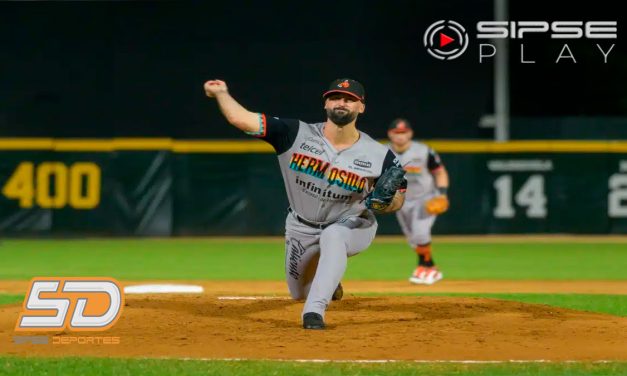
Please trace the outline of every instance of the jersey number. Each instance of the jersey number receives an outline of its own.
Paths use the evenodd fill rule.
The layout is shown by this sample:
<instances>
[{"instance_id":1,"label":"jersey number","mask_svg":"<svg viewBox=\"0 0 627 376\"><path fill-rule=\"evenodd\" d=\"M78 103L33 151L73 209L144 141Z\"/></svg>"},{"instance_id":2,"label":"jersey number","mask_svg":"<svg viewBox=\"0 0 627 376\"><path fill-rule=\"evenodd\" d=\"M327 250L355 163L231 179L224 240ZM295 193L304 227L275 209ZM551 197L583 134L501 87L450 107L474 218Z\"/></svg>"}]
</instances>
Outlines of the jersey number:
<instances>
[{"instance_id":1,"label":"jersey number","mask_svg":"<svg viewBox=\"0 0 627 376\"><path fill-rule=\"evenodd\" d=\"M42 208L52 208L57 209L62 208L69 204L70 207L77 209L92 209L100 203L101 179L101 172L99 166L91 162L77 162L68 167L60 162L44 162L36 166L31 162L21 162L2 189L2 193L6 198L18 200L20 208L31 208L35 204Z\"/></svg>"},{"instance_id":2,"label":"jersey number","mask_svg":"<svg viewBox=\"0 0 627 376\"><path fill-rule=\"evenodd\" d=\"M521 207L526 207L526 216L529 218L545 218L547 214L546 204L547 200L544 190L544 176L536 174L529 177L514 197L514 202ZM513 180L511 175L503 175L495 180L494 185L497 195L497 204L493 212L494 217L499 218L513 218L516 213L512 200L513 186L512 182Z\"/></svg>"},{"instance_id":3,"label":"jersey number","mask_svg":"<svg viewBox=\"0 0 627 376\"><path fill-rule=\"evenodd\" d=\"M627 217L627 174L615 174L610 177L608 184L610 192L608 198L608 213L609 217L618 218L623 217Z\"/></svg>"}]
</instances>

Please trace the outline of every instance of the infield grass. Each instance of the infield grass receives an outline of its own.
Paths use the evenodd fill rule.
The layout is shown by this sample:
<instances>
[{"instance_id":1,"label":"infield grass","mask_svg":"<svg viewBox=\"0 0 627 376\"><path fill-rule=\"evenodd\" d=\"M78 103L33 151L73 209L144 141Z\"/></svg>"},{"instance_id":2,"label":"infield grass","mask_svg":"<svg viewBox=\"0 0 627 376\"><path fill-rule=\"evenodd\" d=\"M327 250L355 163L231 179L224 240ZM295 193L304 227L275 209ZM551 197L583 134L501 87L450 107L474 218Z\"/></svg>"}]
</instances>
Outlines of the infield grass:
<instances>
[{"instance_id":1,"label":"infield grass","mask_svg":"<svg viewBox=\"0 0 627 376\"><path fill-rule=\"evenodd\" d=\"M125 280L160 279L257 280L284 280L284 250L283 239L254 241L197 239L154 240L147 239L126 240L6 240L0 246L0 279L29 279L35 276L52 275L75 276L92 275L105 275ZM445 271L447 280L465 279L550 280L627 280L627 243L586 244L568 243L521 243L472 243L442 242L434 244L434 258ZM345 278L355 280L403 280L415 265L415 253L403 242L375 242L368 250L350 259Z\"/></svg>"},{"instance_id":2,"label":"infield grass","mask_svg":"<svg viewBox=\"0 0 627 376\"><path fill-rule=\"evenodd\" d=\"M213 361L191 360L135 359L85 358L65 358L61 359L0 357L0 375L177 375L231 375L248 376L271 375L323 375L327 376L342 375L443 375L494 376L507 375L530 376L567 376L623 375L627 374L627 363L622 362L600 363L514 363L484 364L430 363L424 364L409 362L374 364L344 363L305 363L274 361Z\"/></svg>"},{"instance_id":3,"label":"infield grass","mask_svg":"<svg viewBox=\"0 0 627 376\"><path fill-rule=\"evenodd\" d=\"M627 317L627 295L582 294L548 294L526 293L417 293L413 294L405 293L359 293L355 296L447 296L472 297L496 299L509 300L527 303L540 304L565 308L569 309L609 314L619 316ZM345 291L345 294L350 294L350 292Z\"/></svg>"},{"instance_id":4,"label":"infield grass","mask_svg":"<svg viewBox=\"0 0 627 376\"><path fill-rule=\"evenodd\" d=\"M24 295L8 294L4 294L0 293L0 305L7 304L21 303L24 299Z\"/></svg>"}]
</instances>

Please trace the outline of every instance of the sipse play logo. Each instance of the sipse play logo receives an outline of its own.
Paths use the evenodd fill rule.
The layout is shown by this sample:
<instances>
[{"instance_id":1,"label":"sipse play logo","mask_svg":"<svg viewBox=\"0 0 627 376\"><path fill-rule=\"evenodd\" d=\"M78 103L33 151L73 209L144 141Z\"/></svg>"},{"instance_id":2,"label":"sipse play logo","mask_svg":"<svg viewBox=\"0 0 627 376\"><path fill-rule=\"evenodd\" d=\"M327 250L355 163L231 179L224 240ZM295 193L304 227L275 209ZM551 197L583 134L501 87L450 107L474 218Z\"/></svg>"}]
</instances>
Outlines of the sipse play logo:
<instances>
[{"instance_id":1,"label":"sipse play logo","mask_svg":"<svg viewBox=\"0 0 627 376\"><path fill-rule=\"evenodd\" d=\"M440 20L429 26L423 37L423 42L429 54L434 57L441 60L452 60L462 55L468 46L469 39L466 30L457 22L450 20Z\"/></svg>"},{"instance_id":2,"label":"sipse play logo","mask_svg":"<svg viewBox=\"0 0 627 376\"><path fill-rule=\"evenodd\" d=\"M583 39L604 41L617 39L617 21L555 21L551 22L543 21L481 21L476 24L477 33L475 37L479 40L491 39L492 40L503 39L520 40L520 63L536 63L528 55L525 59L525 51L524 38L533 35L549 34L552 40L578 40ZM440 60L452 60L457 58L465 52L468 45L468 35L463 27L457 22L450 20L441 20L435 22L428 27L423 37L424 45L430 55ZM497 45L489 43L480 43L478 51L479 64L497 55ZM568 44L564 43L557 54L556 63L563 59L577 63L575 56ZM605 64L607 59L615 44L607 45L596 44Z\"/></svg>"}]
</instances>

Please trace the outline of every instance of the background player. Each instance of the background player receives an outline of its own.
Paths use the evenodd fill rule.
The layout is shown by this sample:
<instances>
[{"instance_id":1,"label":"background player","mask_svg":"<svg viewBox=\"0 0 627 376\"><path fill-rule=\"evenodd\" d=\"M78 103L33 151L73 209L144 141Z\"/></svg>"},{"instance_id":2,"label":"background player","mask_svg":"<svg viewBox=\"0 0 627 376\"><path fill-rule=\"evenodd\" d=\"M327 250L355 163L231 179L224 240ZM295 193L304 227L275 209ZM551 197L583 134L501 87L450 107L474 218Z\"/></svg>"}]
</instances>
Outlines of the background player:
<instances>
[{"instance_id":1,"label":"background player","mask_svg":"<svg viewBox=\"0 0 627 376\"><path fill-rule=\"evenodd\" d=\"M206 82L204 88L207 96L216 99L222 113L232 125L271 144L277 154L290 206L286 221L286 248L285 269L289 291L293 299L306 299L303 311L303 328L308 329L323 329L325 311L345 272L348 257L355 255L366 249L374 238L378 225L372 210L390 212L400 209L404 199L402 192L406 188L405 174L393 152L356 128L357 116L365 111L365 91L359 82L349 79L334 80L323 96L327 118L325 122L310 124L291 119L282 119L248 111L229 95L225 81L215 80Z\"/></svg>"},{"instance_id":2,"label":"background player","mask_svg":"<svg viewBox=\"0 0 627 376\"><path fill-rule=\"evenodd\" d=\"M409 279L412 283L430 285L442 279L442 272L436 267L431 250L431 230L437 215L446 211L449 205L447 194L449 183L449 177L447 171L438 154L432 149L423 143L412 141L413 131L409 122L405 119L394 119L388 129L388 137L391 141L390 147L399 157L401 164L405 170L408 184L405 202L401 210L397 211L396 215L402 230L410 245L416 252L418 256L417 267Z\"/></svg>"}]
</instances>

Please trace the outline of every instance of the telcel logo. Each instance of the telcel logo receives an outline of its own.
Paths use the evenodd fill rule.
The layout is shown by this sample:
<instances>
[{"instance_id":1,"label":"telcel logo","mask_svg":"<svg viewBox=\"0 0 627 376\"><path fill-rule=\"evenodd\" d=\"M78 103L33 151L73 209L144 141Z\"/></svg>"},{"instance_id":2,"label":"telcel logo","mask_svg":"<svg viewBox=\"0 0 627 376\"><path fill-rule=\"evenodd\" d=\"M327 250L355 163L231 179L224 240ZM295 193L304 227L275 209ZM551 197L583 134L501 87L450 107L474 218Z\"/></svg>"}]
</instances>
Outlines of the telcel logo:
<instances>
[{"instance_id":1,"label":"telcel logo","mask_svg":"<svg viewBox=\"0 0 627 376\"><path fill-rule=\"evenodd\" d=\"M324 150L315 146L307 144L308 143L304 142L300 145L300 149L303 150L310 152L316 155L320 155L323 154Z\"/></svg>"},{"instance_id":2,"label":"telcel logo","mask_svg":"<svg viewBox=\"0 0 627 376\"><path fill-rule=\"evenodd\" d=\"M17 321L15 331L61 331L65 329L72 331L103 331L112 327L117 321L121 314L124 304L123 290L115 279L103 277L89 278L36 277L31 282L29 290L23 305L23 310Z\"/></svg>"}]
</instances>

